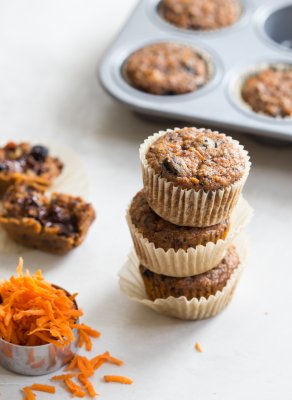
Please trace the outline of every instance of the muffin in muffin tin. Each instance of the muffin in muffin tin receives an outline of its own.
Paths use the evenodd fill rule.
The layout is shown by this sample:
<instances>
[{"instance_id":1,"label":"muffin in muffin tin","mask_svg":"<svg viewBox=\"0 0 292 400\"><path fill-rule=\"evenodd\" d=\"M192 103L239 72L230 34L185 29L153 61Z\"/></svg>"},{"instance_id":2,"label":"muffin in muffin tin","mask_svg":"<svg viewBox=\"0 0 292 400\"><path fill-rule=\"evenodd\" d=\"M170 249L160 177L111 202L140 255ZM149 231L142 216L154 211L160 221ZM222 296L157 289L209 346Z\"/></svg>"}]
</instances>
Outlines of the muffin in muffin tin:
<instances>
[{"instance_id":1,"label":"muffin in muffin tin","mask_svg":"<svg viewBox=\"0 0 292 400\"><path fill-rule=\"evenodd\" d=\"M159 7L159 12L164 19L177 27L187 29L204 31L215 30L230 26L237 22L241 14L241 5L239 0L161 0Z\"/></svg>"},{"instance_id":2,"label":"muffin in muffin tin","mask_svg":"<svg viewBox=\"0 0 292 400\"><path fill-rule=\"evenodd\" d=\"M267 67L248 76L244 81L241 88L241 94L242 98L254 112L267 115L268 116L276 118L292 117L292 66L278 68L274 66L267 66Z\"/></svg>"},{"instance_id":3,"label":"muffin in muffin tin","mask_svg":"<svg viewBox=\"0 0 292 400\"><path fill-rule=\"evenodd\" d=\"M133 87L144 92L156 95L175 95L188 93L196 91L205 85L211 79L211 74L210 61L205 59L202 54L191 47L183 44L162 42L160 43L154 43L137 50L128 57L123 66L123 74L128 83Z\"/></svg>"}]
</instances>

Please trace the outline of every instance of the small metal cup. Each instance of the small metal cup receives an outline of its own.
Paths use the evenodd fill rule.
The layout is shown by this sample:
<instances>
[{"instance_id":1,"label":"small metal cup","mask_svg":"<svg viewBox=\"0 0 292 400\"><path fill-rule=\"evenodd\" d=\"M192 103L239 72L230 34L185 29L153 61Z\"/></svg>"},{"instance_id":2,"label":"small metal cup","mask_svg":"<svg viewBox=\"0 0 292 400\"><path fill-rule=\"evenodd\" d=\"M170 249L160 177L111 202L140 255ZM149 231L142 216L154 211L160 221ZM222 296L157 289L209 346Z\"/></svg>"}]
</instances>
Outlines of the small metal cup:
<instances>
[{"instance_id":1,"label":"small metal cup","mask_svg":"<svg viewBox=\"0 0 292 400\"><path fill-rule=\"evenodd\" d=\"M70 361L77 351L78 331L74 330L75 341L64 347L59 347L51 343L37 346L23 346L10 343L0 338L0 364L5 368L13 372L24 375L37 376L51 373L57 370ZM54 286L63 290L69 295L67 291L55 285ZM78 308L76 301L74 299L74 303L77 310Z\"/></svg>"}]
</instances>

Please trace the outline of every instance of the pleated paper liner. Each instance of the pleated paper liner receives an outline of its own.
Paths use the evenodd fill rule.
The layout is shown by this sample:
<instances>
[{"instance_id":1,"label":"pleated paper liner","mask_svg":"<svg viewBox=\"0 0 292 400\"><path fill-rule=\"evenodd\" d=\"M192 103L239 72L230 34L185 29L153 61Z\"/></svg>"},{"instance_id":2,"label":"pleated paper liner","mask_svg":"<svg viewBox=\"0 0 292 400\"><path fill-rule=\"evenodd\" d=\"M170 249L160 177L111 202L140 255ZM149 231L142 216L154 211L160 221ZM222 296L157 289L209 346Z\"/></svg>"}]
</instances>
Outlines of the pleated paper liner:
<instances>
[{"instance_id":1,"label":"pleated paper liner","mask_svg":"<svg viewBox=\"0 0 292 400\"><path fill-rule=\"evenodd\" d=\"M218 292L214 295L209 296L208 299L202 297L199 299L195 298L190 300L183 296L178 298L172 297L165 299L157 299L154 301L147 299L145 288L139 269L139 261L134 251L130 253L128 260L119 273L120 280L119 281L121 290L127 295L129 299L143 304L161 314L182 319L191 320L205 319L219 314L228 304L232 298L245 264L248 253L248 241L244 235L240 235L236 241L236 246L240 259L240 265L231 276L223 290Z\"/></svg>"},{"instance_id":2,"label":"pleated paper liner","mask_svg":"<svg viewBox=\"0 0 292 400\"><path fill-rule=\"evenodd\" d=\"M231 216L231 220L230 229L226 239L220 239L215 243L209 242L205 245L199 245L194 248L190 248L186 251L182 249L177 250L171 249L165 250L161 248L156 248L154 244L144 237L133 224L128 211L127 213L127 220L137 255L140 260L141 264L156 273L176 277L185 277L200 274L214 268L222 259L228 246L232 243L242 230L249 222L252 216L253 210L244 198L240 197L238 204Z\"/></svg>"},{"instance_id":3,"label":"pleated paper liner","mask_svg":"<svg viewBox=\"0 0 292 400\"><path fill-rule=\"evenodd\" d=\"M60 176L54 180L52 186L48 189L47 193L60 192L76 196L80 196L85 200L87 200L89 190L89 186L86 171L83 163L81 159L76 153L65 148L49 145L48 146L51 154L58 157L64 164L64 168ZM25 254L23 253L35 250L21 245L13 241L0 224L0 253L5 254Z\"/></svg>"},{"instance_id":4,"label":"pleated paper liner","mask_svg":"<svg viewBox=\"0 0 292 400\"><path fill-rule=\"evenodd\" d=\"M241 179L223 189L211 191L188 189L183 189L177 186L156 174L153 168L150 167L146 159L146 155L151 145L158 139L166 134L180 129L176 128L173 130L161 131L149 137L144 142L140 147L140 157L142 168L144 187L146 197L151 208L164 219L177 225L184 226L200 227L216 225L228 217L237 203L238 199L249 173L251 163L247 152L239 142L229 137L232 142L239 147L245 160L246 168L244 175Z\"/></svg>"}]
</instances>

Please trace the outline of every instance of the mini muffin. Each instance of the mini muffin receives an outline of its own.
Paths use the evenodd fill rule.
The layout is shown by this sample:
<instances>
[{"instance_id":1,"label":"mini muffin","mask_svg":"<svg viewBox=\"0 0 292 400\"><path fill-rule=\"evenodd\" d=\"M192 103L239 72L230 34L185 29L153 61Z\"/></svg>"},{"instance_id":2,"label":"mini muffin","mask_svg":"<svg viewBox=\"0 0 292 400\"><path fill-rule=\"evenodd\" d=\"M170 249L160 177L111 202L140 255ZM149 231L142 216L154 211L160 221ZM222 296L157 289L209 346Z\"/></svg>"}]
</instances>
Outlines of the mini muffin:
<instances>
[{"instance_id":1,"label":"mini muffin","mask_svg":"<svg viewBox=\"0 0 292 400\"><path fill-rule=\"evenodd\" d=\"M23 142L17 144L13 142L9 142L4 147L0 148L0 195L1 197L8 187L20 179L37 184L42 187L48 187L52 182L61 172L63 168L63 163L57 158L49 155L49 150L46 146L38 145L32 146L31 144Z\"/></svg>"},{"instance_id":2,"label":"mini muffin","mask_svg":"<svg viewBox=\"0 0 292 400\"><path fill-rule=\"evenodd\" d=\"M43 192L36 184L19 183L9 187L3 197L3 211L0 215L0 223L12 239L25 246L53 253L63 254L80 245L85 238L89 228L95 217L95 212L92 206L81 199L82 198L54 192L50 198L46 197Z\"/></svg>"},{"instance_id":3,"label":"mini muffin","mask_svg":"<svg viewBox=\"0 0 292 400\"><path fill-rule=\"evenodd\" d=\"M292 117L292 67L289 69L279 69L270 67L259 72L247 78L242 87L242 97L247 104L251 107L253 111L271 116L272 117Z\"/></svg>"},{"instance_id":4,"label":"mini muffin","mask_svg":"<svg viewBox=\"0 0 292 400\"><path fill-rule=\"evenodd\" d=\"M208 129L184 128L159 133L148 138L140 148L140 156L142 165L145 194L150 207L163 218L177 225L201 227L215 225L225 220L230 214L237 202L240 193L249 171L250 165L247 153L238 142L222 133L214 132Z\"/></svg>"},{"instance_id":5,"label":"mini muffin","mask_svg":"<svg viewBox=\"0 0 292 400\"><path fill-rule=\"evenodd\" d=\"M140 270L144 283L148 298L153 301L160 298L165 299L171 296L177 298L183 296L190 300L194 298L200 299L202 297L208 299L208 296L215 295L217 291L222 291L233 273L238 267L240 263L239 257L233 244L227 251L225 256L219 264L214 268L202 274L188 277L178 278L170 277L163 275L157 274L149 270L140 264Z\"/></svg>"},{"instance_id":6,"label":"mini muffin","mask_svg":"<svg viewBox=\"0 0 292 400\"><path fill-rule=\"evenodd\" d=\"M187 29L204 31L209 30L215 30L232 25L239 19L241 12L241 6L239 0L162 0L160 4L159 10L164 19L178 27Z\"/></svg>"},{"instance_id":7,"label":"mini muffin","mask_svg":"<svg viewBox=\"0 0 292 400\"><path fill-rule=\"evenodd\" d=\"M138 50L131 55L126 62L124 68L124 75L129 84L135 88L145 92L157 95L171 95L182 94L195 91L205 85L209 79L209 72L207 62L195 50L188 46L172 43L160 43L153 44Z\"/></svg>"}]
</instances>

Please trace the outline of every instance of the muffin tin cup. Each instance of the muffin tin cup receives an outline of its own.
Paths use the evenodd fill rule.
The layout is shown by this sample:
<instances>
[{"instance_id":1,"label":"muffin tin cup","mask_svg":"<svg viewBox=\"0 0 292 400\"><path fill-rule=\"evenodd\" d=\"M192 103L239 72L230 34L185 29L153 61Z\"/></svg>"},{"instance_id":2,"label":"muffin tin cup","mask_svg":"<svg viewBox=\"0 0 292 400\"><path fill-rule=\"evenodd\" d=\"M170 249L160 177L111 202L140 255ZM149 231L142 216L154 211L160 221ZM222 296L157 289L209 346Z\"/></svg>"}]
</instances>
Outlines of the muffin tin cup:
<instances>
[{"instance_id":1,"label":"muffin tin cup","mask_svg":"<svg viewBox=\"0 0 292 400\"><path fill-rule=\"evenodd\" d=\"M230 138L240 148L246 164L246 171L241 179L223 189L211 191L188 189L183 189L177 186L156 174L153 168L149 167L146 157L147 152L151 145L158 139L166 134L180 129L176 128L173 130L161 131L149 137L144 142L140 147L140 157L142 168L144 187L146 197L151 208L160 216L164 219L177 225L195 227L202 227L215 225L228 218L238 201L238 199L249 173L250 165L251 165L247 151L236 141Z\"/></svg>"},{"instance_id":2,"label":"muffin tin cup","mask_svg":"<svg viewBox=\"0 0 292 400\"><path fill-rule=\"evenodd\" d=\"M199 245L194 248L190 248L186 251L182 249L176 251L173 249L165 250L161 248L156 248L155 245L142 235L134 225L128 212L126 217L134 244L135 250L141 264L157 274L161 274L174 277L184 277L191 276L203 273L215 267L223 259L225 252L229 246L236 238L242 230L249 222L252 216L253 211L246 201L241 197L231 217L230 230L225 240L219 239L216 243L208 242L205 246Z\"/></svg>"},{"instance_id":3,"label":"muffin tin cup","mask_svg":"<svg viewBox=\"0 0 292 400\"><path fill-rule=\"evenodd\" d=\"M228 305L232 298L244 267L245 262L248 254L248 243L246 237L242 236L236 240L236 246L240 259L240 265L231 276L223 290L218 292L214 295L209 296L208 299L202 297L199 299L195 298L190 300L183 296L178 298L172 297L165 299L157 299L154 301L147 299L144 284L139 269L139 261L134 251L129 255L129 259L120 272L120 288L129 298L129 299L145 305L158 313L181 319L190 320L198 320L208 318L218 314Z\"/></svg>"}]
</instances>

